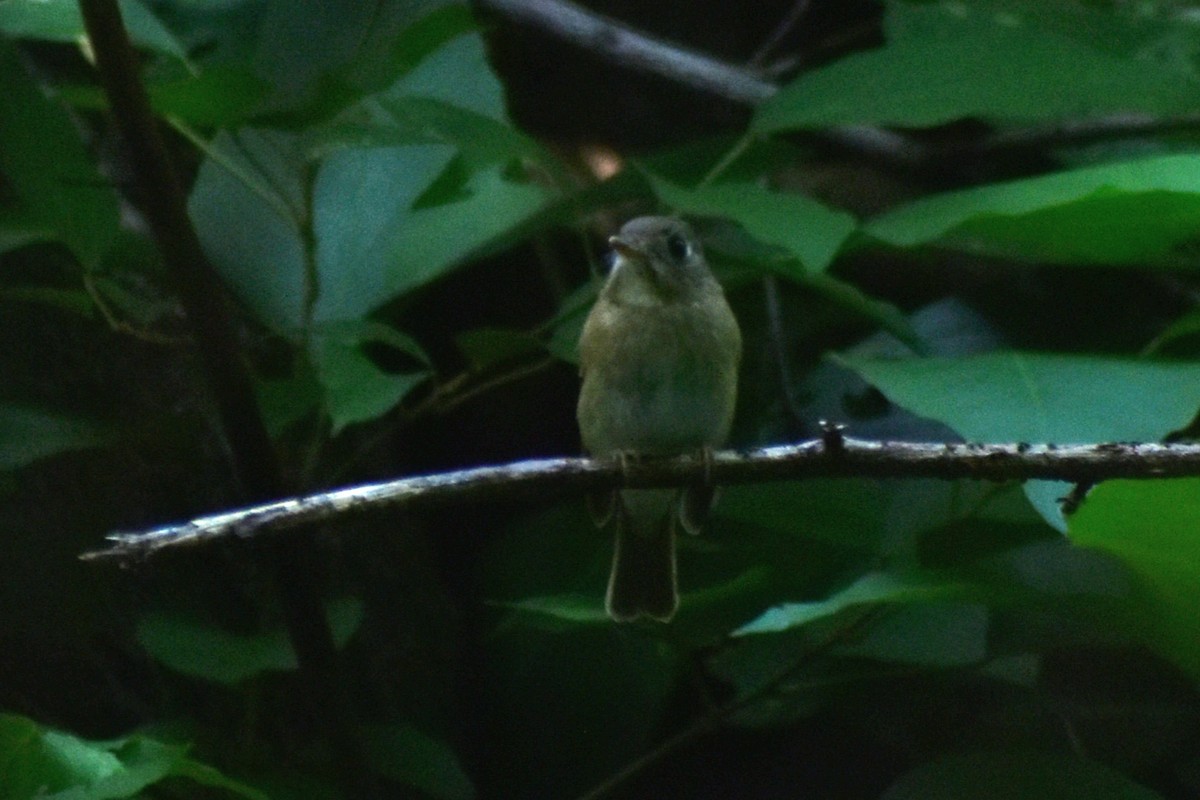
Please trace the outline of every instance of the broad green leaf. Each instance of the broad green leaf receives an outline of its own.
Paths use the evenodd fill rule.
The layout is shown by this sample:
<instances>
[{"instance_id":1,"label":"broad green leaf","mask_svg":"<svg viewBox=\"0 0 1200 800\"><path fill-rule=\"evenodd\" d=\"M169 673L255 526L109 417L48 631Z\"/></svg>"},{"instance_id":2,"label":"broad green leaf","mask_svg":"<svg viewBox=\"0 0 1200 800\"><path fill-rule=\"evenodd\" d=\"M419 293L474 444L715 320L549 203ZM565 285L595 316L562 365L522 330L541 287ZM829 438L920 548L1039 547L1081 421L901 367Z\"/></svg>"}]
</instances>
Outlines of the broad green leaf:
<instances>
[{"instance_id":1,"label":"broad green leaf","mask_svg":"<svg viewBox=\"0 0 1200 800\"><path fill-rule=\"evenodd\" d=\"M415 342L391 328L379 323L352 321L340 324L326 323L315 328L310 343L310 350L315 370L324 390L326 404L335 435L348 425L377 418L389 410L431 374L427 357ZM397 349L415 362L416 368L410 371L392 374L383 370L363 352L363 346L373 343Z\"/></svg>"},{"instance_id":2,"label":"broad green leaf","mask_svg":"<svg viewBox=\"0 0 1200 800\"><path fill-rule=\"evenodd\" d=\"M904 574L881 572L872 572L864 575L848 586L819 602L788 603L769 609L756 619L734 631L732 635L739 636L780 632L827 618L851 608L887 603L892 604L923 603L963 599L970 588L964 583L933 573L918 573Z\"/></svg>"},{"instance_id":3,"label":"broad green leaf","mask_svg":"<svg viewBox=\"0 0 1200 800\"><path fill-rule=\"evenodd\" d=\"M471 800L477 795L457 756L447 743L412 727L403 725L374 726L366 731L365 738L368 759L381 775L419 789L423 794L441 800Z\"/></svg>"},{"instance_id":4,"label":"broad green leaf","mask_svg":"<svg viewBox=\"0 0 1200 800\"><path fill-rule=\"evenodd\" d=\"M156 660L181 673L205 680L231 685L249 679L267 671L292 671L299 667L285 630L278 629L255 635L234 634L206 623L163 612L150 612L137 623L137 635L139 642ZM349 599L329 602L327 612L336 645L341 649L358 629L364 614L360 600Z\"/></svg>"},{"instance_id":5,"label":"broad green leaf","mask_svg":"<svg viewBox=\"0 0 1200 800\"><path fill-rule=\"evenodd\" d=\"M105 427L96 423L55 414L32 408L0 403L0 470L9 470L24 466L32 462L64 451L90 448L105 444L112 439L112 432Z\"/></svg>"},{"instance_id":6,"label":"broad green leaf","mask_svg":"<svg viewBox=\"0 0 1200 800\"><path fill-rule=\"evenodd\" d=\"M947 424L967 440L985 442L1040 442L1067 444L1109 441L1156 441L1188 424L1200 406L1200 364L1013 352L1001 352L967 357L884 360L842 357L838 360L881 390L890 400L917 414ZM1032 481L1025 486L1027 496L1049 524L1063 531L1065 526L1057 501L1066 491L1060 483Z\"/></svg>"},{"instance_id":7,"label":"broad green leaf","mask_svg":"<svg viewBox=\"0 0 1200 800\"><path fill-rule=\"evenodd\" d=\"M22 227L32 224L65 244L85 267L96 267L117 234L119 226L119 209L116 195L107 179L100 175L80 140L77 127L59 105L46 98L27 73L12 44L0 37L0 155L0 178L20 202ZM0 4L1 11L10 4Z\"/></svg>"},{"instance_id":8,"label":"broad green leaf","mask_svg":"<svg viewBox=\"0 0 1200 800\"><path fill-rule=\"evenodd\" d=\"M1200 225L1200 155L1168 155L1097 165L1038 177L979 187L921 199L871 220L863 229L868 235L888 244L905 248L934 245L1024 259L1062 263L1143 265L1148 262L1189 266L1194 263Z\"/></svg>"},{"instance_id":9,"label":"broad green leaf","mask_svg":"<svg viewBox=\"0 0 1200 800\"><path fill-rule=\"evenodd\" d=\"M275 330L293 335L305 325L305 302L311 293L300 221L307 215L304 198L305 160L295 137L274 131L247 129L218 135L209 145L210 156L201 166L188 206L205 252L234 294L263 322Z\"/></svg>"},{"instance_id":10,"label":"broad green leaf","mask_svg":"<svg viewBox=\"0 0 1200 800\"><path fill-rule=\"evenodd\" d=\"M849 55L825 67L805 73L759 107L751 127L759 132L858 124L927 127L969 117L1026 123L1033 121L1137 111L1162 115L1190 113L1200 101L1200 84L1186 73L1150 59L1125 58L1040 24L1039 19L962 2L911 3L890 2L885 20L886 45L878 49Z\"/></svg>"},{"instance_id":11,"label":"broad green leaf","mask_svg":"<svg viewBox=\"0 0 1200 800\"><path fill-rule=\"evenodd\" d=\"M397 100L404 98L424 98L439 101L498 121L507 123L503 88L493 72L488 61L482 36L478 33L471 33L453 38L437 49L383 93L382 97Z\"/></svg>"},{"instance_id":12,"label":"broad green leaf","mask_svg":"<svg viewBox=\"0 0 1200 800\"><path fill-rule=\"evenodd\" d=\"M186 778L199 784L252 800L266 800L266 795L251 787L226 777L214 768L188 757L184 746L165 743L144 735L135 735L111 741L90 741L39 724L27 718L10 714L0 714L0 774L3 778L4 798L53 797L74 800L109 800L143 796L144 790L166 778Z\"/></svg>"},{"instance_id":13,"label":"broad green leaf","mask_svg":"<svg viewBox=\"0 0 1200 800\"><path fill-rule=\"evenodd\" d=\"M938 668L963 667L982 664L988 656L989 608L981 603L941 602L920 602L900 606L884 615L853 641L836 649L837 655L904 664Z\"/></svg>"},{"instance_id":14,"label":"broad green leaf","mask_svg":"<svg viewBox=\"0 0 1200 800\"><path fill-rule=\"evenodd\" d=\"M436 205L413 207L419 196L449 163L453 150L444 146L417 146L363 151L338 151L322 166L315 192L318 269L322 288L313 316L319 321L359 317L397 297L435 279L473 256L477 256L516 237L518 229L546 206L547 194L536 186L510 182L496 166L469 175L458 198Z\"/></svg>"},{"instance_id":15,"label":"broad green leaf","mask_svg":"<svg viewBox=\"0 0 1200 800\"><path fill-rule=\"evenodd\" d=\"M192 125L214 127L228 126L245 121L263 100L269 87L262 80L242 69L218 65L206 69L198 74L168 81L152 82L147 86L152 105L159 115L183 120Z\"/></svg>"},{"instance_id":16,"label":"broad green leaf","mask_svg":"<svg viewBox=\"0 0 1200 800\"><path fill-rule=\"evenodd\" d=\"M412 206L433 181L447 168L456 151L445 145L418 146L335 151L321 165L313 191L314 228L320 290L313 316L317 322L360 318L388 300L436 275L446 264L432 262L402 248L403 230L413 215ZM432 248L453 243L427 243Z\"/></svg>"},{"instance_id":17,"label":"broad green leaf","mask_svg":"<svg viewBox=\"0 0 1200 800\"><path fill-rule=\"evenodd\" d=\"M357 148L419 144L451 144L465 159L472 172L491 163L525 157L552 166L553 162L540 145L513 127L504 111L504 92L487 61L480 34L468 34L445 42L388 88L365 98L314 134L314 151L324 152L350 146Z\"/></svg>"},{"instance_id":18,"label":"broad green leaf","mask_svg":"<svg viewBox=\"0 0 1200 800\"><path fill-rule=\"evenodd\" d=\"M314 118L341 108L355 95L379 89L428 53L473 23L462 4L433 0L400 1L366 4L352 0L327 0L321 3L297 4L288 0L266 0L253 60L256 71L276 88L271 100L283 110ZM452 6L444 11L434 10L444 6Z\"/></svg>"},{"instance_id":19,"label":"broad green leaf","mask_svg":"<svg viewBox=\"0 0 1200 800\"><path fill-rule=\"evenodd\" d=\"M1134 782L1117 771L1100 763L1071 755L1030 751L1002 752L996 751L949 755L916 768L902 777L883 794L882 800L926 800L930 798L975 798L979 800L1026 800L1030 798L1054 798L1058 800L1157 800L1160 795Z\"/></svg>"},{"instance_id":20,"label":"broad green leaf","mask_svg":"<svg viewBox=\"0 0 1200 800\"><path fill-rule=\"evenodd\" d=\"M16 38L26 38L65 42L78 42L84 37L84 25L77 0L6 0L0 4L0 31ZM140 0L119 0L121 16L132 40L137 45L182 59L186 59L186 53L174 36Z\"/></svg>"},{"instance_id":21,"label":"broad green leaf","mask_svg":"<svg viewBox=\"0 0 1200 800\"><path fill-rule=\"evenodd\" d=\"M1111 552L1131 568L1139 583L1137 617L1130 623L1159 653L1200 679L1200 616L1195 612L1200 584L1200 479L1171 480L1105 482L1094 488L1078 511L1069 518L1069 536L1074 543Z\"/></svg>"},{"instance_id":22,"label":"broad green leaf","mask_svg":"<svg viewBox=\"0 0 1200 800\"><path fill-rule=\"evenodd\" d=\"M388 95L370 98L318 131L314 144L316 153L326 153L345 147L389 147L418 144L443 144L453 146L476 166L518 158L530 158L546 163L550 159L537 143L506 123L487 115L434 98L406 95Z\"/></svg>"},{"instance_id":23,"label":"broad green leaf","mask_svg":"<svg viewBox=\"0 0 1200 800\"><path fill-rule=\"evenodd\" d=\"M922 416L943 421L969 441L1079 443L1110 441L1156 441L1187 424L1200 408L1200 363L1029 353L1009 351L959 358L934 358L890 360L839 357L839 361L854 370L894 402Z\"/></svg>"},{"instance_id":24,"label":"broad green leaf","mask_svg":"<svg viewBox=\"0 0 1200 800\"><path fill-rule=\"evenodd\" d=\"M820 273L829 265L856 226L854 218L848 213L831 209L814 200L797 193L774 192L753 183L721 183L690 189L672 184L662 179L651 176L654 190L665 203L689 214L726 217L739 223L753 236L763 242L781 247L798 260L807 272Z\"/></svg>"}]
</instances>

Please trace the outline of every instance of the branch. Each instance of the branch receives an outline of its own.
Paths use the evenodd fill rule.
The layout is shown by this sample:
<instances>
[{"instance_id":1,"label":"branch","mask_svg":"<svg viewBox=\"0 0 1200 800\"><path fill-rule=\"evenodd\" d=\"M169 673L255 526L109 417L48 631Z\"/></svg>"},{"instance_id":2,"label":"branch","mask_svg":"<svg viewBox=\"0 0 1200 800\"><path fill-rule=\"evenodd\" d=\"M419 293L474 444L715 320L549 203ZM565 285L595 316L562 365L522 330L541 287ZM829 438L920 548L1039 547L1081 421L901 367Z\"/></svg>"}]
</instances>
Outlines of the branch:
<instances>
[{"instance_id":1,"label":"branch","mask_svg":"<svg viewBox=\"0 0 1200 800\"><path fill-rule=\"evenodd\" d=\"M668 459L627 459L623 468L617 461L582 458L560 458L525 461L356 486L253 506L140 533L110 534L111 547L82 554L83 560L139 560L168 549L276 533L354 513L382 509L405 509L497 499L530 498L620 487L643 488L685 485L710 478L714 483L733 484L826 477L979 479L993 481L1046 479L1085 483L1117 478L1136 479L1200 476L1200 445L1109 443L1090 445L964 444L877 442L844 438L836 428L828 428L822 439L743 452L717 452L708 460L693 456Z\"/></svg>"},{"instance_id":2,"label":"branch","mask_svg":"<svg viewBox=\"0 0 1200 800\"><path fill-rule=\"evenodd\" d=\"M80 7L99 73L116 123L124 140L141 202L140 207L173 280L191 328L242 487L257 498L280 492L280 472L276 456L258 407L225 298L224 286L202 251L201 243L188 215L184 190L159 130L140 76L137 56L125 30L116 0L82 0Z\"/></svg>"},{"instance_id":3,"label":"branch","mask_svg":"<svg viewBox=\"0 0 1200 800\"><path fill-rule=\"evenodd\" d=\"M623 65L641 69L687 86L747 105L756 105L774 94L779 86L745 69L650 36L613 19L591 12L564 0L477 0L479 5L506 17L550 32L561 39L578 45L589 51Z\"/></svg>"},{"instance_id":4,"label":"branch","mask_svg":"<svg viewBox=\"0 0 1200 800\"><path fill-rule=\"evenodd\" d=\"M776 94L781 85L761 74L643 33L617 20L591 12L567 0L476 0L476 4L517 22L536 27L599 56L747 106L756 106ZM1106 117L1088 118L998 132L976 141L930 144L883 127L864 125L835 126L812 134L834 146L903 169L941 164L948 158L968 160L1013 150L1072 145L1200 130L1200 114L1165 118L1142 114L1118 114ZM808 3L798 2L783 26L794 24L793 16L803 15Z\"/></svg>"},{"instance_id":5,"label":"branch","mask_svg":"<svg viewBox=\"0 0 1200 800\"><path fill-rule=\"evenodd\" d=\"M173 277L195 339L241 489L257 500L279 494L283 484L281 468L255 397L246 363L242 356L222 282L205 256L187 210L183 185L171 160L141 79L138 59L124 26L117 0L80 0L80 8L98 71L116 123L124 139L143 202L141 208L166 265ZM300 547L275 547L256 551L256 557L270 566L280 592L288 633L308 684L307 699L314 714L329 721L326 735L347 796L366 798L376 796L374 776L364 767L366 761L328 620L311 582L313 557L311 549Z\"/></svg>"}]
</instances>

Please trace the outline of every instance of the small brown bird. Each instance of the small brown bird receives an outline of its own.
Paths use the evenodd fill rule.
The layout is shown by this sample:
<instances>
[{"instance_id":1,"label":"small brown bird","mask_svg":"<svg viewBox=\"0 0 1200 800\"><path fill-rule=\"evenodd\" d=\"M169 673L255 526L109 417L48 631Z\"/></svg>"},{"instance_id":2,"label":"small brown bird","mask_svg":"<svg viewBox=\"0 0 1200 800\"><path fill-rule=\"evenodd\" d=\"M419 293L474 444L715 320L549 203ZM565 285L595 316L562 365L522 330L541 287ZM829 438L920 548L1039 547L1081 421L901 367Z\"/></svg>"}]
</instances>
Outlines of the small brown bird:
<instances>
[{"instance_id":1,"label":"small brown bird","mask_svg":"<svg viewBox=\"0 0 1200 800\"><path fill-rule=\"evenodd\" d=\"M683 221L666 217L640 217L627 223L609 240L616 256L608 279L586 321L579 343L582 385L576 414L585 448L596 457L670 456L709 450L725 442L734 413L741 348L741 333L719 283L710 271L695 235ZM674 533L677 521L690 533L698 533L714 496L711 485L681 489L621 490L592 500L598 525L615 524L616 532L614 559L606 597L606 610L615 621L631 621L643 616L666 622L678 608Z\"/></svg>"}]
</instances>

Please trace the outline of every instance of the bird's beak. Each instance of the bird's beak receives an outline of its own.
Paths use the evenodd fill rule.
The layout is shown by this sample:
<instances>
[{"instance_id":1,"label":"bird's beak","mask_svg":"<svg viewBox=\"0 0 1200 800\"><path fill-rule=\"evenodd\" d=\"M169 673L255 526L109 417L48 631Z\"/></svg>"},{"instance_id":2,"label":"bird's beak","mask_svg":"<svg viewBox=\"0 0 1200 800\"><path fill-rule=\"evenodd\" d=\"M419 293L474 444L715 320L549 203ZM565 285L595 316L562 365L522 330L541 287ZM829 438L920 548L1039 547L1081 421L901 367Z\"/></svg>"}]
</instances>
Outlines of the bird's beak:
<instances>
[{"instance_id":1,"label":"bird's beak","mask_svg":"<svg viewBox=\"0 0 1200 800\"><path fill-rule=\"evenodd\" d=\"M612 249L621 256L627 259L636 260L646 260L646 254L626 241L615 235L609 238L609 244Z\"/></svg>"}]
</instances>

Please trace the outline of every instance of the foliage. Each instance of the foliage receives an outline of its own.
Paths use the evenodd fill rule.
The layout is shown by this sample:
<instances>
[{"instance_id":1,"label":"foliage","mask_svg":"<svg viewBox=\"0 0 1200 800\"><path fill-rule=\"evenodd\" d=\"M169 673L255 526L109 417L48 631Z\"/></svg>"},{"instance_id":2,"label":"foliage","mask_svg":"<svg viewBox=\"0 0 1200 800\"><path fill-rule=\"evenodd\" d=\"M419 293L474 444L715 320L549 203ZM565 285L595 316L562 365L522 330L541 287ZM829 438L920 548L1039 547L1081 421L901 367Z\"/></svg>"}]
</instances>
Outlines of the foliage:
<instances>
[{"instance_id":1,"label":"foliage","mask_svg":"<svg viewBox=\"0 0 1200 800\"><path fill-rule=\"evenodd\" d=\"M144 80L187 181L189 211L207 256L232 295L263 413L296 490L484 461L574 452L572 359L602 240L614 221L659 208L694 218L748 341L734 445L762 444L812 433L819 418L846 422L855 436L902 439L1079 442L1187 438L1200 404L1195 276L1200 210L1200 153L1195 126L1174 119L1200 106L1200 28L1186 3L886 0L878 38L803 70L730 130L622 156L622 171L603 182L513 119L497 64L528 35L452 2L123 1L120 8L144 60ZM1199 793L1200 508L1195 480L1118 482L1097 487L1074 515L1062 514L1063 485L1002 486L861 478L727 488L705 535L681 541L682 610L672 624L613 625L601 609L610 542L593 532L580 499L543 499L394 519L351 520L320 548L329 622L349 674L369 767L391 785L437 798L577 796L649 752L648 771L623 777L650 796L1187 797ZM164 779L181 796L337 797L335 760L321 750L327 725L311 719L277 601L239 551L192 555L109 577L71 561L106 532L214 510L238 497L175 298L172 276L126 205L131 198L73 1L0 0L0 477L7 588L0 590L0 653L0 700L3 796L131 797ZM837 149L841 133L890 125L912 146L905 154ZM1163 124L1084 141L1066 134L1080 121L1136 116ZM878 23L860 9L835 12L843 33ZM50 670L62 653L88 664L68 679ZM760 286L775 280L781 307L764 312ZM644 108L629 126L666 125ZM583 99L559 115L585 120Z\"/></svg>"}]
</instances>

